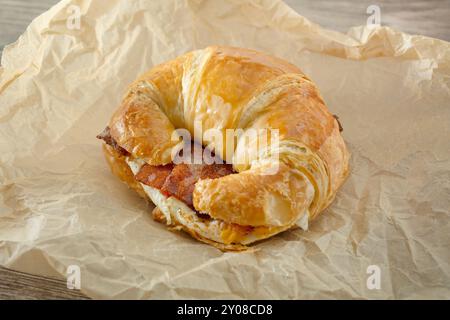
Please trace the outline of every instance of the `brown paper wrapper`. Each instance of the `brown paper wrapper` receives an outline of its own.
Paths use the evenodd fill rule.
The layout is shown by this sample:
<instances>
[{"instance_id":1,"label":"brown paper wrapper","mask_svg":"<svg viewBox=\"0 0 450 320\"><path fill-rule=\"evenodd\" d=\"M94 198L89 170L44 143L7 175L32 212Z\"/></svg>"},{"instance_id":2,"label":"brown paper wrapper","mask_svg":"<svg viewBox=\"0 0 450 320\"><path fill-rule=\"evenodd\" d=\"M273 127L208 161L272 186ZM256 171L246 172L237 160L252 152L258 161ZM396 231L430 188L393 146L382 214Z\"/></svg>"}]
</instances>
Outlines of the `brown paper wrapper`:
<instances>
[{"instance_id":1,"label":"brown paper wrapper","mask_svg":"<svg viewBox=\"0 0 450 320\"><path fill-rule=\"evenodd\" d=\"M0 75L0 265L37 274L65 277L68 266L77 264L81 269L81 290L93 298L233 298L275 299L348 298L450 298L450 44L436 39L409 35L384 27L367 26L354 28L345 34L324 30L296 13L281 1L141 1L63 1L33 21L17 42L4 49ZM331 112L339 115L352 156L350 175L334 202L310 227L309 231L291 230L254 246L252 250L241 253L225 253L182 234L170 232L150 218L151 208L110 173L101 153L100 141L95 139L119 103L127 85L140 74L155 65L191 50L214 44L239 46L261 50L281 57L297 65L317 83ZM379 268L380 289L370 289L368 267L374 265ZM79 29L76 24L77 7L81 13Z\"/></svg>"}]
</instances>

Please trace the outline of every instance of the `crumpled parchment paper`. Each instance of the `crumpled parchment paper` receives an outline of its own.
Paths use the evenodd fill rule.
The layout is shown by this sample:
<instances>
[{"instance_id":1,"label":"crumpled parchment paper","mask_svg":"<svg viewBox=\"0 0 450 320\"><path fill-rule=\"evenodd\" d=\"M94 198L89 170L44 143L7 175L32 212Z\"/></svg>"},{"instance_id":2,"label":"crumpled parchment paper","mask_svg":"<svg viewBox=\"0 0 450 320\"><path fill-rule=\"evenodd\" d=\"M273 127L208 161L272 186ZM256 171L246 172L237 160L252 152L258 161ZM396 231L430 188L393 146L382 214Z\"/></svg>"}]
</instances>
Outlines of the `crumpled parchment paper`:
<instances>
[{"instance_id":1,"label":"crumpled parchment paper","mask_svg":"<svg viewBox=\"0 0 450 320\"><path fill-rule=\"evenodd\" d=\"M322 29L278 1L188 1L65 0L34 20L17 42L4 49L0 75L0 265L37 274L64 277L68 266L77 264L81 269L81 290L93 298L368 298L450 298L450 44L436 39L409 35L383 27L366 26L353 28L346 35ZM152 66L191 50L213 44L230 45L258 49L284 58L297 65L317 83L331 112L339 115L352 156L351 174L332 205L310 227L310 231L292 230L258 244L245 253L224 253L180 233L169 232L163 225L153 222L149 214L152 208L110 173L95 135L101 131L120 101L128 84ZM367 282L374 264L379 269L380 289L368 289ZM77 27L76 15L78 9L81 16Z\"/></svg>"}]
</instances>

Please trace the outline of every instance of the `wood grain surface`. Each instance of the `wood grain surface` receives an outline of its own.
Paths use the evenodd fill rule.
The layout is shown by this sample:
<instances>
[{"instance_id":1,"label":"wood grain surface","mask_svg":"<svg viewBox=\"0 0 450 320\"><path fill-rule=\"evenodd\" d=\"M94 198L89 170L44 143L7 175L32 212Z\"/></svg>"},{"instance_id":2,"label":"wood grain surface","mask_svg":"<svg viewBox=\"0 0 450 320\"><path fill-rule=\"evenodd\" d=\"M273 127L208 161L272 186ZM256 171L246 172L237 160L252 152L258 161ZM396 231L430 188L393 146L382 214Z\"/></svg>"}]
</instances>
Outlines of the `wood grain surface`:
<instances>
[{"instance_id":1,"label":"wood grain surface","mask_svg":"<svg viewBox=\"0 0 450 320\"><path fill-rule=\"evenodd\" d=\"M0 267L0 299L4 300L17 299L90 299L77 290L71 290L67 289L66 281L58 279L43 277L15 271Z\"/></svg>"},{"instance_id":2,"label":"wood grain surface","mask_svg":"<svg viewBox=\"0 0 450 320\"><path fill-rule=\"evenodd\" d=\"M381 13L381 24L412 34L420 34L450 41L450 0L404 0L390 1L384 0L380 1L372 0L317 0L313 1L301 0L286 0L285 2L302 15L327 28L342 32L346 32L350 27L365 24L369 15L365 12L369 5L379 5ZM78 291L67 289L66 282L62 280L31 275L7 269L0 267L0 299L87 299L87 297ZM6 44L12 43L19 37L34 18L58 2L58 0L0 0L0 53Z\"/></svg>"}]
</instances>

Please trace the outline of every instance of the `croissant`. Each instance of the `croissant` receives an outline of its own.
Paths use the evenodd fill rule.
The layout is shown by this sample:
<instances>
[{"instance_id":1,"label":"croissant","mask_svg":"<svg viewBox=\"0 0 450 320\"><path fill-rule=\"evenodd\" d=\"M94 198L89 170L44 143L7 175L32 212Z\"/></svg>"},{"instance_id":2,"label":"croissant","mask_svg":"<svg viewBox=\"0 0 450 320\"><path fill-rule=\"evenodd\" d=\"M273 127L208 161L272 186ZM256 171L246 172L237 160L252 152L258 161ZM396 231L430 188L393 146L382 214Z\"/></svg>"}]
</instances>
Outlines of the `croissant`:
<instances>
[{"instance_id":1,"label":"croissant","mask_svg":"<svg viewBox=\"0 0 450 320\"><path fill-rule=\"evenodd\" d=\"M153 68L131 84L121 104L112 117L107 127L97 138L104 139L103 150L112 172L144 198L149 198L156 206L152 214L154 219L176 230L184 230L195 238L223 250L244 250L250 243L270 237L298 225L307 230L309 220L313 219L331 203L348 173L349 153L340 132L340 123L328 110L315 84L295 66L279 58L252 50L232 47L213 46L190 52ZM207 149L214 159L223 159L223 163L208 163L203 160L194 164L174 161L180 146L180 130L191 134L191 148L183 151L185 156L199 144L203 155ZM253 134L249 139L246 132L261 132L271 130L271 137L277 137L276 143L259 143ZM204 137L197 139L200 126L202 132L219 132L219 138ZM234 130L240 130L241 135L228 135Z\"/></svg>"}]
</instances>

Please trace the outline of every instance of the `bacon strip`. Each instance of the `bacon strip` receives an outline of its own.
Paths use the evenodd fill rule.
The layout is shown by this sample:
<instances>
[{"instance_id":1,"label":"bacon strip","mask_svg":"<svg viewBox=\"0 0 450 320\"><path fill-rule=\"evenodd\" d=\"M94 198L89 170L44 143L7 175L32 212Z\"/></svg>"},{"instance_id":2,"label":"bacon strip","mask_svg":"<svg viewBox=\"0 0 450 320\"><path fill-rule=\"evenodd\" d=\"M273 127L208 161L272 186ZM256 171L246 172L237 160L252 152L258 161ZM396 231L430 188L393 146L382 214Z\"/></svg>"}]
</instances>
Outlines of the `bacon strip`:
<instances>
[{"instance_id":1,"label":"bacon strip","mask_svg":"<svg viewBox=\"0 0 450 320\"><path fill-rule=\"evenodd\" d=\"M139 172L135 175L135 179L140 182L146 185L150 186L154 188L161 189L163 186L166 180L172 172L173 168L172 164L157 166L153 166L146 164L141 167Z\"/></svg>"},{"instance_id":2,"label":"bacon strip","mask_svg":"<svg viewBox=\"0 0 450 320\"><path fill-rule=\"evenodd\" d=\"M163 193L172 195L192 207L193 205L193 193L196 182L201 179L215 179L233 173L232 166L227 164L216 164L208 165L204 164L198 165L184 164L180 164L175 166L171 173L170 173L161 189Z\"/></svg>"},{"instance_id":3,"label":"bacon strip","mask_svg":"<svg viewBox=\"0 0 450 320\"><path fill-rule=\"evenodd\" d=\"M105 143L111 146L119 153L124 156L128 156L130 153L126 150L118 145L117 143L111 135L109 126L107 126L104 130L103 132L96 136L99 139L104 140Z\"/></svg>"},{"instance_id":4,"label":"bacon strip","mask_svg":"<svg viewBox=\"0 0 450 320\"><path fill-rule=\"evenodd\" d=\"M213 164L209 165L205 164L183 164L160 166L153 166L146 164L142 167L135 177L139 182L158 189L167 196L174 196L193 208L193 193L196 182L201 179L214 179L234 173L231 165L227 164ZM192 152L195 152L192 147Z\"/></svg>"}]
</instances>

